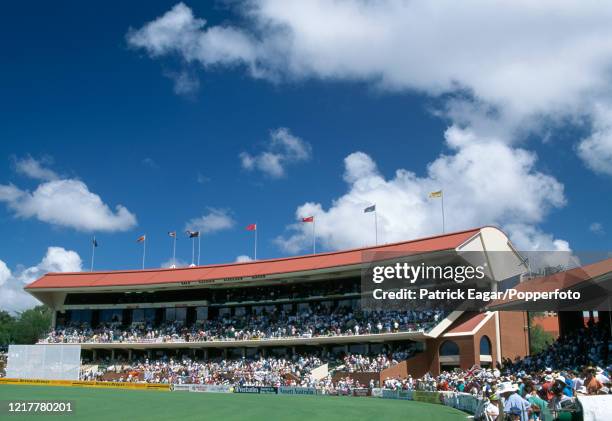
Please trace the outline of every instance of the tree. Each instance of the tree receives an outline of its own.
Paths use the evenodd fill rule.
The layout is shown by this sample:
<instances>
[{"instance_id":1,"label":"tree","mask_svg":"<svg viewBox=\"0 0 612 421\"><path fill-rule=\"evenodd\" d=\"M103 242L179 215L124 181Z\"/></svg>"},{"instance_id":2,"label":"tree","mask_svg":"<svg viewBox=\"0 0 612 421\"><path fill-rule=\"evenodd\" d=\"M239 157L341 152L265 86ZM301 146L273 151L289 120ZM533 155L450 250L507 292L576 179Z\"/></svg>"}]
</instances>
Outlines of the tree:
<instances>
[{"instance_id":1,"label":"tree","mask_svg":"<svg viewBox=\"0 0 612 421\"><path fill-rule=\"evenodd\" d=\"M531 354L536 354L545 350L554 340L554 338L552 334L543 330L541 326L537 325L532 325L530 331L530 350Z\"/></svg>"},{"instance_id":2,"label":"tree","mask_svg":"<svg viewBox=\"0 0 612 421\"><path fill-rule=\"evenodd\" d=\"M41 336L49 330L51 325L52 312L48 307L41 305L18 314L18 318L12 323L11 342L19 344L35 344Z\"/></svg>"},{"instance_id":3,"label":"tree","mask_svg":"<svg viewBox=\"0 0 612 421\"><path fill-rule=\"evenodd\" d=\"M0 311L0 349L7 347L10 342L11 344L12 332L14 328L13 324L15 320L13 316L9 313L5 311Z\"/></svg>"}]
</instances>

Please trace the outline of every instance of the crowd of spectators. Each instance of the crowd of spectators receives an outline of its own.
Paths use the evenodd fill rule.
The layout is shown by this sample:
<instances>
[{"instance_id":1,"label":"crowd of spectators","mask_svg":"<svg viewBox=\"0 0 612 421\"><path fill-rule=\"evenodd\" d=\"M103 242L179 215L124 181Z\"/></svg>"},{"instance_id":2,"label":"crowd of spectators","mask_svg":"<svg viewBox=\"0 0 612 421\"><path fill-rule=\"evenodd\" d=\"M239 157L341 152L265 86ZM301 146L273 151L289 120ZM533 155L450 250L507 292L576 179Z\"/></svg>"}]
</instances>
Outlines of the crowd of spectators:
<instances>
[{"instance_id":1,"label":"crowd of spectators","mask_svg":"<svg viewBox=\"0 0 612 421\"><path fill-rule=\"evenodd\" d=\"M611 366L606 370L599 367L587 366L578 371L570 370L555 370L549 368L530 374L523 372L514 372L509 369L481 369L475 366L470 370L457 370L442 373L438 376L427 375L416 380L410 377L403 379L385 379L382 388L397 390L450 391L469 393L484 399L486 403L484 410L489 420L504 419L497 417L503 412L523 421L542 419L553 419L555 414L562 410L571 411L576 409L574 397L582 395L592 395L609 394L612 386L610 378Z\"/></svg>"},{"instance_id":2,"label":"crowd of spectators","mask_svg":"<svg viewBox=\"0 0 612 421\"><path fill-rule=\"evenodd\" d=\"M419 379L407 378L387 378L381 386L390 389L467 392L487 400L485 409L489 420L502 419L498 417L500 413L505 413L523 421L535 419L551 419L561 410L571 411L575 409L575 397L582 395L604 395L612 393L612 364L608 366L612 352L612 344L608 330L596 324L592 324L571 334L559 338L543 351L535 355L513 361L506 360L496 368L482 369L476 366L469 370L457 370L442 373L438 376L427 375Z\"/></svg>"},{"instance_id":3,"label":"crowd of spectators","mask_svg":"<svg viewBox=\"0 0 612 421\"><path fill-rule=\"evenodd\" d=\"M357 372L379 372L400 362L384 353L382 353L371 357L366 355L356 354L350 354L345 356L343 360L344 362L345 371L350 373Z\"/></svg>"},{"instance_id":4,"label":"crowd of spectators","mask_svg":"<svg viewBox=\"0 0 612 421\"><path fill-rule=\"evenodd\" d=\"M612 344L609 340L609 332L595 323L577 330L574 334L559 338L540 353L515 361L506 360L503 366L515 372L525 371L530 372L541 370L547 367L552 367L565 370L577 370L581 367L587 365L604 366L612 353Z\"/></svg>"},{"instance_id":5,"label":"crowd of spectators","mask_svg":"<svg viewBox=\"0 0 612 421\"><path fill-rule=\"evenodd\" d=\"M346 307L339 307L332 310L321 305L294 314L278 310L240 316L223 316L186 326L182 323L165 323L157 326L141 323L135 323L128 327L123 327L118 323L102 324L95 328L83 324L58 327L39 342L43 343L100 343L123 342L191 342L214 341L253 340L297 337L306 338L311 337L392 333L412 331L428 331L444 318L444 313L440 311L380 311L364 312Z\"/></svg>"},{"instance_id":6,"label":"crowd of spectators","mask_svg":"<svg viewBox=\"0 0 612 421\"><path fill-rule=\"evenodd\" d=\"M315 356L309 355L302 355L291 358L263 357L234 359L216 359L205 361L200 361L188 358L163 358L155 360L146 359L129 363L115 364L104 370L86 374L84 378L102 380L108 372L118 373L111 380L125 382L140 382L170 384L199 384L241 386L314 386L314 380L310 375L311 370L322 365L322 360Z\"/></svg>"},{"instance_id":7,"label":"crowd of spectators","mask_svg":"<svg viewBox=\"0 0 612 421\"><path fill-rule=\"evenodd\" d=\"M450 391L469 393L485 400L485 411L490 420L501 419L499 413L506 413L521 421L546 418L563 410L574 410L576 396L610 394L612 389L612 365L608 365L610 352L609 334L597 325L592 325L560 338L539 354L516 361L507 360L493 368L483 368L475 366L468 370L445 371L437 376L427 374L421 378L386 378L381 386L372 380L369 384L361 384L355 377L355 373L378 372L392 366L413 353L413 349L400 347L394 351L383 352L375 355L348 354L337 360L330 361L315 355L296 355L292 357L263 357L199 361L186 358L176 359L144 360L129 364L112 366L112 370L120 374L112 380L164 383L209 384L235 386L294 386L317 387L328 392L375 387L396 390ZM312 370L327 362L331 368L327 376L316 378L312 375ZM336 369L347 374L333 380L333 374ZM89 378L102 377L109 369L99 371Z\"/></svg>"}]
</instances>

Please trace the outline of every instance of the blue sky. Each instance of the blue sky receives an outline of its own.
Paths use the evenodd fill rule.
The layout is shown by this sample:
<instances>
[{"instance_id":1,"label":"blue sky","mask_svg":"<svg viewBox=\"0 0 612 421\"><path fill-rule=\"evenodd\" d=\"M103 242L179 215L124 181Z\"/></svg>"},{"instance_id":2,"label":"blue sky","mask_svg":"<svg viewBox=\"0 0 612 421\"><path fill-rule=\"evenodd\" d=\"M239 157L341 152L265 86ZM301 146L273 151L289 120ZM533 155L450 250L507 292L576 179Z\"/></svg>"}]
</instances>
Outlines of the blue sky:
<instances>
[{"instance_id":1,"label":"blue sky","mask_svg":"<svg viewBox=\"0 0 612 421\"><path fill-rule=\"evenodd\" d=\"M386 242L439 233L438 204L427 200L427 191L444 188L448 223L452 231L487 224L501 225L522 248L608 250L612 191L608 135L608 98L583 94L607 84L601 64L580 56L585 68L565 68L570 78L580 72L577 83L566 80L558 86L536 71L534 88L499 89L511 64L482 62L488 73L500 77L485 84L460 57L448 57L433 43L397 48L405 34L400 32L379 46L368 40L352 53L343 42L355 45L371 28L367 19L392 20L399 16L418 17L419 10L394 11L390 4L355 15L364 20L355 31L345 14L369 8L359 1L343 10L331 2L325 20L320 9L274 2L270 0L239 5L221 2L200 4L106 2L95 7L74 2L36 5L9 4L0 18L0 35L3 42L0 114L0 186L11 186L26 195L52 180L78 180L107 207L113 220L118 204L136 219L107 226L41 217L40 203L13 202L0 188L1 260L7 269L0 285L25 281L49 268L76 269L79 263L42 263L52 245L79 254L84 269L89 267L91 237L95 234L100 246L96 252L97 269L138 268L141 256L137 236L148 234L147 267L158 267L170 258L169 230L185 231L191 220L212 214L225 217L220 227L208 218L202 242L202 263L228 262L252 253L252 234L243 230L247 224L258 222L260 259L309 252L309 231L296 224L298 217L316 213L321 229L320 249L334 249L373 243L371 217L361 213L363 206L376 201L382 222L381 235ZM279 158L284 175L272 174L266 166L247 168L240 156L256 157L269 153ZM388 55L430 52L407 63L379 60L377 49L389 46ZM487 45L471 45L466 33L462 49L481 60L489 53ZM53 171L51 177L35 179L22 169L25 162ZM510 63L527 61L543 47L534 41ZM191 251L189 241L179 234L177 257L188 263ZM336 29L324 43L307 29L319 25ZM286 139L309 151L300 158L292 157ZM503 28L530 11L511 10ZM441 67L463 68L450 76L436 74ZM287 136L274 144L274 132L285 127ZM261 24L271 20L283 27L282 31ZM78 210L80 197L64 205ZM569 31L568 45L582 33ZM522 40L507 40L508 52ZM474 17L456 15L457 25ZM592 54L612 58L606 48ZM558 58L554 49L544 51L548 58ZM582 12L598 22L597 13ZM591 149L580 146L591 138ZM447 27L450 39L457 33Z\"/></svg>"}]
</instances>

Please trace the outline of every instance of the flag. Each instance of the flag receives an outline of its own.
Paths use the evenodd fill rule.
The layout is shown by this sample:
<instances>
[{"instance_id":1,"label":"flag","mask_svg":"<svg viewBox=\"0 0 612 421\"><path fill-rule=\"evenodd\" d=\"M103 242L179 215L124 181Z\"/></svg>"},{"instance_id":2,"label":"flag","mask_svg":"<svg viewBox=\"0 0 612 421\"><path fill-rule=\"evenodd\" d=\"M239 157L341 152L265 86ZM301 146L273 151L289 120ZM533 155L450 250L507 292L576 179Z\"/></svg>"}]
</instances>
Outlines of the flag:
<instances>
[{"instance_id":1,"label":"flag","mask_svg":"<svg viewBox=\"0 0 612 421\"><path fill-rule=\"evenodd\" d=\"M136 241L138 242L142 242L146 240L146 235L143 235L139 237Z\"/></svg>"},{"instance_id":2,"label":"flag","mask_svg":"<svg viewBox=\"0 0 612 421\"><path fill-rule=\"evenodd\" d=\"M198 231L188 231L190 230L186 231L186 232L189 238L195 238L200 236L200 232Z\"/></svg>"},{"instance_id":3,"label":"flag","mask_svg":"<svg viewBox=\"0 0 612 421\"><path fill-rule=\"evenodd\" d=\"M365 208L363 212L365 213L374 212L376 211L376 206L375 204Z\"/></svg>"},{"instance_id":4,"label":"flag","mask_svg":"<svg viewBox=\"0 0 612 421\"><path fill-rule=\"evenodd\" d=\"M176 231L171 231L167 233L169 234L168 235L171 237L177 238L176 237Z\"/></svg>"},{"instance_id":5,"label":"flag","mask_svg":"<svg viewBox=\"0 0 612 421\"><path fill-rule=\"evenodd\" d=\"M98 247L98 244L94 236L92 243L94 248L95 247Z\"/></svg>"},{"instance_id":6,"label":"flag","mask_svg":"<svg viewBox=\"0 0 612 421\"><path fill-rule=\"evenodd\" d=\"M257 224L251 224L246 227L247 232L248 231L256 231L257 229Z\"/></svg>"},{"instance_id":7,"label":"flag","mask_svg":"<svg viewBox=\"0 0 612 421\"><path fill-rule=\"evenodd\" d=\"M429 198L441 198L443 194L443 191L441 190L437 191L435 191L430 193L429 196Z\"/></svg>"},{"instance_id":8,"label":"flag","mask_svg":"<svg viewBox=\"0 0 612 421\"><path fill-rule=\"evenodd\" d=\"M310 217L306 217L302 218L302 222L308 223L309 222L314 222L314 216L308 216Z\"/></svg>"},{"instance_id":9,"label":"flag","mask_svg":"<svg viewBox=\"0 0 612 421\"><path fill-rule=\"evenodd\" d=\"M474 364L470 370L466 373L465 377L469 377L473 375L477 374L481 371L481 367L477 364Z\"/></svg>"}]
</instances>

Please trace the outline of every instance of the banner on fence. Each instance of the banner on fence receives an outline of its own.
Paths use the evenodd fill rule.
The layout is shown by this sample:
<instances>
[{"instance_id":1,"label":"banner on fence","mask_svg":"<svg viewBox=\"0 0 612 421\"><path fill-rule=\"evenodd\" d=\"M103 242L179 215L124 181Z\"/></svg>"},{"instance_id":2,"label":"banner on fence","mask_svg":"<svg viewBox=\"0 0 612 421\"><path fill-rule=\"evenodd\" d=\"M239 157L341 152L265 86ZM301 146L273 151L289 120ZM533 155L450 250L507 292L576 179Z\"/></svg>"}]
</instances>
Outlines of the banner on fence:
<instances>
[{"instance_id":1,"label":"banner on fence","mask_svg":"<svg viewBox=\"0 0 612 421\"><path fill-rule=\"evenodd\" d=\"M170 384L141 383L121 382L80 381L60 380L28 379L0 378L0 384L11 384L30 385L53 386L77 387L100 388L138 389L149 390L155 390L170 391Z\"/></svg>"},{"instance_id":2,"label":"banner on fence","mask_svg":"<svg viewBox=\"0 0 612 421\"><path fill-rule=\"evenodd\" d=\"M241 393L256 394L260 393L259 387L253 386L238 386L234 387L234 393Z\"/></svg>"},{"instance_id":3,"label":"banner on fence","mask_svg":"<svg viewBox=\"0 0 612 421\"><path fill-rule=\"evenodd\" d=\"M353 390L353 396L359 397L363 397L371 395L370 394L370 390L367 388L356 388L354 389Z\"/></svg>"},{"instance_id":4,"label":"banner on fence","mask_svg":"<svg viewBox=\"0 0 612 421\"><path fill-rule=\"evenodd\" d=\"M300 387L286 386L282 386L278 388L278 393L280 394L297 395L314 395L317 393L315 388L311 387Z\"/></svg>"},{"instance_id":5,"label":"banner on fence","mask_svg":"<svg viewBox=\"0 0 612 421\"><path fill-rule=\"evenodd\" d=\"M381 393L377 396L387 399L414 400L413 393L415 393L411 390L398 390L382 389ZM376 396L373 389L372 396ZM441 402L436 402L439 403Z\"/></svg>"},{"instance_id":6,"label":"banner on fence","mask_svg":"<svg viewBox=\"0 0 612 421\"><path fill-rule=\"evenodd\" d=\"M233 388L228 385L223 385L201 384L190 385L190 392L198 392L219 393L231 393Z\"/></svg>"},{"instance_id":7,"label":"banner on fence","mask_svg":"<svg viewBox=\"0 0 612 421\"><path fill-rule=\"evenodd\" d=\"M443 403L440 397L440 392L435 392L415 390L412 394L412 400L423 402L435 404L439 404Z\"/></svg>"},{"instance_id":8,"label":"banner on fence","mask_svg":"<svg viewBox=\"0 0 612 421\"><path fill-rule=\"evenodd\" d=\"M399 390L398 393L398 397L396 398L403 400L413 400L413 391L411 390Z\"/></svg>"},{"instance_id":9,"label":"banner on fence","mask_svg":"<svg viewBox=\"0 0 612 421\"><path fill-rule=\"evenodd\" d=\"M398 399L398 391L396 390L387 389L383 389L381 395L382 398L387 399Z\"/></svg>"}]
</instances>

